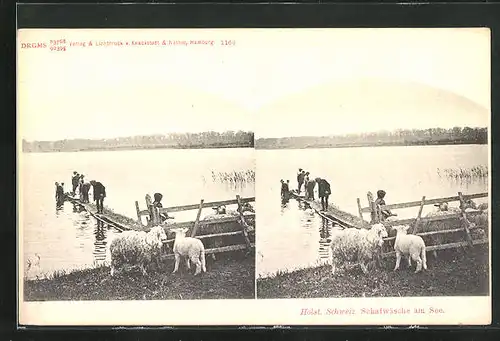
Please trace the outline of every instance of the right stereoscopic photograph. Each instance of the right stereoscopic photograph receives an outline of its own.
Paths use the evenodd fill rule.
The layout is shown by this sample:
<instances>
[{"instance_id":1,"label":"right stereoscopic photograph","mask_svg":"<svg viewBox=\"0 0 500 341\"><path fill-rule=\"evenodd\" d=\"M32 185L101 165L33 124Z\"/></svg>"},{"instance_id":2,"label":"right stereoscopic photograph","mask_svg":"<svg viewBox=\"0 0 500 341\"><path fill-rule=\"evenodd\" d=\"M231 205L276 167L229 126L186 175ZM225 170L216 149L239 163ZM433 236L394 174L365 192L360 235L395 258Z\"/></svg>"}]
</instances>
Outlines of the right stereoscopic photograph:
<instances>
[{"instance_id":1,"label":"right stereoscopic photograph","mask_svg":"<svg viewBox=\"0 0 500 341\"><path fill-rule=\"evenodd\" d=\"M260 107L255 125L256 187L259 232L256 238L256 273L258 299L299 298L478 296L490 296L490 157L490 31L486 29L461 28L457 29L341 29L329 31L327 40L311 33L303 42L299 37L271 55L262 87L269 88L267 102Z\"/></svg>"}]
</instances>

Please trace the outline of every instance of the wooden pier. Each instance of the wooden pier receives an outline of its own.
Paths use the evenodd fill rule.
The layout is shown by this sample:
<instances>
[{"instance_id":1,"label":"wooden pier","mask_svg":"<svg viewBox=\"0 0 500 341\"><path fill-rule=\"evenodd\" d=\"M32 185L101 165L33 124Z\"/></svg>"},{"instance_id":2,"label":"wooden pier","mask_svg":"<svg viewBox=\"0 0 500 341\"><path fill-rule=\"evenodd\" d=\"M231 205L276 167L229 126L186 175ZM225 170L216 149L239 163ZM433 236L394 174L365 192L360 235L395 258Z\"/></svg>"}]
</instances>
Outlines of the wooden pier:
<instances>
[{"instance_id":1,"label":"wooden pier","mask_svg":"<svg viewBox=\"0 0 500 341\"><path fill-rule=\"evenodd\" d=\"M249 252L255 248L255 213L247 214L243 214L242 203L248 203L255 202L255 197L247 198L241 198L238 194L235 199L222 201L210 202L206 202L202 199L199 204L193 205L176 206L164 208L156 209L152 206L150 195L146 195L145 199L148 210L140 210L138 202L135 202L138 220L136 224L124 224L117 221L108 214L98 214L95 205L81 202L77 196L66 194L66 199L74 204L78 205L88 212L92 217L105 225L110 226L120 231L134 230L139 231L147 231L151 226L162 225L169 236L171 228L188 227L188 235L202 240L205 245L210 244L217 245L217 247L210 248L206 248L205 253L210 254L242 250ZM212 208L220 205L237 205L237 215L227 217L225 216L219 219L200 220L202 208ZM184 211L197 209L196 220L177 223L169 220L163 224L160 224L159 213ZM173 244L175 237L165 241L170 251L173 249ZM223 231L210 232L210 226ZM142 216L146 216L147 226L142 223ZM167 259L174 258L171 252L164 257ZM253 220L253 224L248 222ZM229 240L229 244L224 242Z\"/></svg>"},{"instance_id":2,"label":"wooden pier","mask_svg":"<svg viewBox=\"0 0 500 341\"><path fill-rule=\"evenodd\" d=\"M407 202L381 206L375 205L372 193L367 192L368 207L361 207L361 200L357 198L359 217L339 209L330 203L327 211L322 211L321 205L318 199L314 200L307 200L303 195L299 195L294 189L290 193L291 197L299 201L308 203L315 211L321 217L343 228L370 228L371 225L378 223L383 223L388 229L392 226L407 224L411 226L409 233L421 236L425 239L429 236L439 234L452 234L463 233L463 240L450 243L431 245L427 245L426 250L431 251L478 245L488 243L488 238L473 239L471 230L478 229L483 229L488 232L488 226L476 226L467 219L483 212L476 210L465 211L465 203L467 199L488 198L488 193L481 193L466 195L459 192L457 196L428 199L424 196L418 201ZM461 203L459 212L436 216L428 217L422 217L423 206L456 201ZM449 221L454 219L459 219L461 223L460 227L441 231L419 232L419 227L426 222L437 221ZM406 208L419 207L418 213L415 218L382 220L381 210L393 210ZM395 236L384 238L385 244L384 250L393 249ZM382 252L382 257L394 256L395 252L393 251ZM364 214L369 214L370 220L364 220Z\"/></svg>"},{"instance_id":3,"label":"wooden pier","mask_svg":"<svg viewBox=\"0 0 500 341\"><path fill-rule=\"evenodd\" d=\"M370 227L369 223L358 217L348 212L343 211L339 209L332 204L329 204L327 211L323 211L319 199L313 200L305 199L304 195L299 195L294 189L290 193L291 197L299 201L308 203L315 211L319 215L323 218L331 222L344 228L368 228Z\"/></svg>"}]
</instances>

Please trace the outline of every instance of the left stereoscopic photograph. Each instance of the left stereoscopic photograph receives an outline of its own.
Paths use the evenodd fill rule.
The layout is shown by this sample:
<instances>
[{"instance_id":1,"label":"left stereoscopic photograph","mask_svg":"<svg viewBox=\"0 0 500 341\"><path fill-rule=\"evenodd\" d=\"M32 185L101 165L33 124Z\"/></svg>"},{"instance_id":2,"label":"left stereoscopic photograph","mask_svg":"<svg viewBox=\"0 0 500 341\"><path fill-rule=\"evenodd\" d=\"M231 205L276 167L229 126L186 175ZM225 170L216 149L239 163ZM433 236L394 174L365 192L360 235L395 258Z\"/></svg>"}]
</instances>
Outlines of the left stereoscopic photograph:
<instances>
[{"instance_id":1,"label":"left stereoscopic photograph","mask_svg":"<svg viewBox=\"0 0 500 341\"><path fill-rule=\"evenodd\" d=\"M255 299L255 183L254 136L251 116L238 96L251 73L246 72L244 51L235 49L232 40L207 40L203 33L184 31L173 34L164 30L19 30L18 35L18 187L19 293L21 302L48 301Z\"/></svg>"}]
</instances>

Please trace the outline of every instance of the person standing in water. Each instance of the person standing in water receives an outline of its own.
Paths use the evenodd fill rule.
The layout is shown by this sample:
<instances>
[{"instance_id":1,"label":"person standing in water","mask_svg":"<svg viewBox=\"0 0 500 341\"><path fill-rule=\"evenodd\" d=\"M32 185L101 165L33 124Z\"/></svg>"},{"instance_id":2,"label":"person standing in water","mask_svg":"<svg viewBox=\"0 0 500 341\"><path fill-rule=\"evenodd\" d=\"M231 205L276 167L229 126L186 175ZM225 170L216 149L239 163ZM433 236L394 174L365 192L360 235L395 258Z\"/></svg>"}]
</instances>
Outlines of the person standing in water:
<instances>
[{"instance_id":1,"label":"person standing in water","mask_svg":"<svg viewBox=\"0 0 500 341\"><path fill-rule=\"evenodd\" d=\"M281 196L282 200L285 194L285 191L286 185L283 179L280 180L281 184Z\"/></svg>"},{"instance_id":2,"label":"person standing in water","mask_svg":"<svg viewBox=\"0 0 500 341\"><path fill-rule=\"evenodd\" d=\"M80 198L83 203L89 203L89 193L91 185L90 183L85 181L82 178L81 182L82 181L80 189L81 193L80 194Z\"/></svg>"},{"instance_id":3,"label":"person standing in water","mask_svg":"<svg viewBox=\"0 0 500 341\"><path fill-rule=\"evenodd\" d=\"M62 206L64 202L64 191L62 186L57 182L55 182L56 189L55 193L56 205L58 207Z\"/></svg>"},{"instance_id":4,"label":"person standing in water","mask_svg":"<svg viewBox=\"0 0 500 341\"><path fill-rule=\"evenodd\" d=\"M311 180L307 182L306 187L306 199L314 200L314 190L316 183L314 180Z\"/></svg>"},{"instance_id":5,"label":"person standing in water","mask_svg":"<svg viewBox=\"0 0 500 341\"><path fill-rule=\"evenodd\" d=\"M101 182L97 182L93 180L89 183L92 185L93 189L93 198L96 203L97 209L97 213L103 214L103 203L104 199L106 196L106 192L105 187Z\"/></svg>"},{"instance_id":6,"label":"person standing in water","mask_svg":"<svg viewBox=\"0 0 500 341\"><path fill-rule=\"evenodd\" d=\"M303 169L299 168L299 171L297 175L298 189L298 194L300 194L302 185L303 185L305 177L305 171Z\"/></svg>"},{"instance_id":7,"label":"person standing in water","mask_svg":"<svg viewBox=\"0 0 500 341\"><path fill-rule=\"evenodd\" d=\"M315 179L317 184L318 184L318 192L322 207L322 211L326 211L328 208L329 203L328 202L329 195L331 194L331 190L330 185L326 180L319 177Z\"/></svg>"},{"instance_id":8,"label":"person standing in water","mask_svg":"<svg viewBox=\"0 0 500 341\"><path fill-rule=\"evenodd\" d=\"M76 189L78 188L80 180L80 175L75 171L73 172L72 181L72 195L75 195L76 193Z\"/></svg>"},{"instance_id":9,"label":"person standing in water","mask_svg":"<svg viewBox=\"0 0 500 341\"><path fill-rule=\"evenodd\" d=\"M289 181L288 179L285 183L282 179L282 187L281 191L282 195L282 203L286 203L289 201L290 195Z\"/></svg>"}]
</instances>

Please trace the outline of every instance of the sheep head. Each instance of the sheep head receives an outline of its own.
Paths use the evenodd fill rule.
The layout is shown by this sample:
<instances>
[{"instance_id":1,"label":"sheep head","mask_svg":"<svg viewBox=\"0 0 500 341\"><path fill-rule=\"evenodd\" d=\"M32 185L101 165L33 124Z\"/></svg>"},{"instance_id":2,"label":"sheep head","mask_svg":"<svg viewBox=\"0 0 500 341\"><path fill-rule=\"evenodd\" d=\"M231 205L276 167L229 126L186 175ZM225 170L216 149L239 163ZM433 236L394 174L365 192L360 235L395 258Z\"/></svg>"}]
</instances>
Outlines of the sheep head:
<instances>
[{"instance_id":1,"label":"sheep head","mask_svg":"<svg viewBox=\"0 0 500 341\"><path fill-rule=\"evenodd\" d=\"M167 239L167 235L163 227L159 226L155 226L153 227L152 227L148 234L152 237L152 239L156 242L161 246Z\"/></svg>"},{"instance_id":2,"label":"sheep head","mask_svg":"<svg viewBox=\"0 0 500 341\"><path fill-rule=\"evenodd\" d=\"M247 203L242 204L242 212L248 211L251 212L255 213L255 211L253 207L250 203L247 202Z\"/></svg>"},{"instance_id":3,"label":"sheep head","mask_svg":"<svg viewBox=\"0 0 500 341\"><path fill-rule=\"evenodd\" d=\"M398 235L399 234L407 234L408 231L410 227L410 225L395 225L397 226L392 226L392 229L396 231Z\"/></svg>"},{"instance_id":4,"label":"sheep head","mask_svg":"<svg viewBox=\"0 0 500 341\"><path fill-rule=\"evenodd\" d=\"M384 225L380 223L379 223L372 225L370 229L371 232L376 234L379 238L384 238L388 237L388 234L386 229Z\"/></svg>"},{"instance_id":5,"label":"sheep head","mask_svg":"<svg viewBox=\"0 0 500 341\"><path fill-rule=\"evenodd\" d=\"M448 211L448 204L447 202L443 202L435 205L438 209L438 211Z\"/></svg>"},{"instance_id":6,"label":"sheep head","mask_svg":"<svg viewBox=\"0 0 500 341\"><path fill-rule=\"evenodd\" d=\"M212 208L216 213L217 214L226 214L226 209L225 205L218 205L220 206L212 207Z\"/></svg>"},{"instance_id":7,"label":"sheep head","mask_svg":"<svg viewBox=\"0 0 500 341\"><path fill-rule=\"evenodd\" d=\"M175 236L178 237L183 237L185 236L188 229L187 227L176 227L178 228L173 228L169 230L174 233L175 233Z\"/></svg>"},{"instance_id":8,"label":"sheep head","mask_svg":"<svg viewBox=\"0 0 500 341\"><path fill-rule=\"evenodd\" d=\"M470 208L471 209L477 209L477 205L475 203L472 199L467 199L462 203L460 204L460 208L465 210L466 209Z\"/></svg>"}]
</instances>

